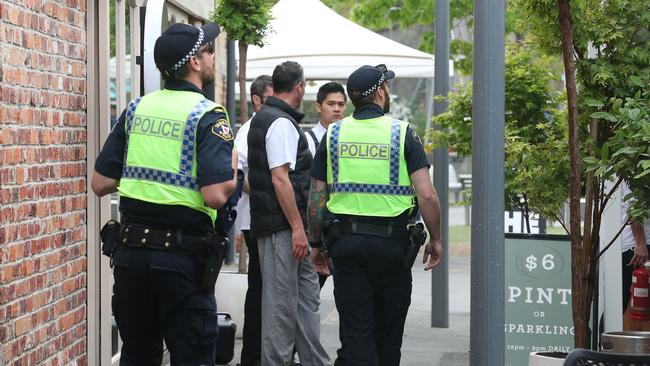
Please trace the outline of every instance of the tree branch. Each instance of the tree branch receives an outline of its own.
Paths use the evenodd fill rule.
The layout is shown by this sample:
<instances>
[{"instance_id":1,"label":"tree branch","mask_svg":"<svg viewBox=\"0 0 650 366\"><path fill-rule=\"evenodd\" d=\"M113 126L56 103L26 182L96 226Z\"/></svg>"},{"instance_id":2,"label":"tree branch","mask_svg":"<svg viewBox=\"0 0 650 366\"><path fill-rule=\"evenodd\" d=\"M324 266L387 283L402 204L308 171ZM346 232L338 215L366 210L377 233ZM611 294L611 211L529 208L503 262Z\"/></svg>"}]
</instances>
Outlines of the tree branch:
<instances>
[{"instance_id":1,"label":"tree branch","mask_svg":"<svg viewBox=\"0 0 650 366\"><path fill-rule=\"evenodd\" d=\"M596 259L597 262L600 258L610 247L616 240L620 235L624 229L630 222L630 218L628 218L624 225L621 227L611 241L601 250Z\"/></svg>"},{"instance_id":2,"label":"tree branch","mask_svg":"<svg viewBox=\"0 0 650 366\"><path fill-rule=\"evenodd\" d=\"M612 189L606 196L604 199L602 206L601 206L599 214L602 215L607 204L610 199L612 194L616 191L621 183L622 183L623 179L621 176L618 180Z\"/></svg>"},{"instance_id":3,"label":"tree branch","mask_svg":"<svg viewBox=\"0 0 650 366\"><path fill-rule=\"evenodd\" d=\"M563 221L562 220L556 213L554 216L553 216L555 220L561 224L567 234L570 235L570 232Z\"/></svg>"}]
</instances>

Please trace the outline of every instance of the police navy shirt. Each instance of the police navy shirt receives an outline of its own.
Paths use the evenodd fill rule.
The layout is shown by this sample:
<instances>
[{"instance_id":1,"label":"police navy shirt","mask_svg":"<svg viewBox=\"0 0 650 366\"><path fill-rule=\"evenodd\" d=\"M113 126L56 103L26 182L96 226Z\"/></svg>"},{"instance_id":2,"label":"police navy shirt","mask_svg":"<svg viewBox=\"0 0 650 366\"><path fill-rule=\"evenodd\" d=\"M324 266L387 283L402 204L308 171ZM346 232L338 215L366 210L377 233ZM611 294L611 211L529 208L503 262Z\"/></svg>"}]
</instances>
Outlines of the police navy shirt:
<instances>
[{"instance_id":1,"label":"police navy shirt","mask_svg":"<svg viewBox=\"0 0 650 366\"><path fill-rule=\"evenodd\" d=\"M408 127L405 138L405 144L404 151L407 168L409 175L425 166L428 170L429 165L420 138L415 131ZM325 134L322 139L314 157L311 172L312 177L322 181L327 181L327 144L326 142L327 134ZM384 115L381 107L376 104L372 103L357 108L353 114L354 119L362 120L380 117Z\"/></svg>"},{"instance_id":2,"label":"police navy shirt","mask_svg":"<svg viewBox=\"0 0 650 366\"><path fill-rule=\"evenodd\" d=\"M205 113L199 121L197 128L197 182L200 187L227 181L233 179L232 158L233 139L224 138L212 132L212 128L216 122L227 118L225 113L213 110ZM164 205L151 203L127 197L120 197L120 209L123 223L139 223L161 228L171 228L182 227L190 232L200 234L214 227L206 214L182 205ZM121 116L109 135L96 161L95 170L102 175L114 179L120 180L124 161L124 152L126 143L125 122L125 111ZM164 87L169 90L188 91L204 94L201 90L191 83L181 80L168 80Z\"/></svg>"}]
</instances>

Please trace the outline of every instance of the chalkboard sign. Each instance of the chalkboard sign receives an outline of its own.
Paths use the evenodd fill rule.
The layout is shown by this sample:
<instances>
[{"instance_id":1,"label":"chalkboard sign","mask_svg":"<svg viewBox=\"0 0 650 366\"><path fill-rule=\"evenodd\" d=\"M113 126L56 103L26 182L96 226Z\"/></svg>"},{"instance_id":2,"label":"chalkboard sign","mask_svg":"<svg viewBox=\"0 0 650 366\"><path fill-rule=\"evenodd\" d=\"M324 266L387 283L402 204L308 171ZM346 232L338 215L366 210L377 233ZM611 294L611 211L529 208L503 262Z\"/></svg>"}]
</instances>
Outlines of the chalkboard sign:
<instances>
[{"instance_id":1,"label":"chalkboard sign","mask_svg":"<svg viewBox=\"0 0 650 366\"><path fill-rule=\"evenodd\" d=\"M505 320L506 366L527 366L529 352L570 352L573 346L573 338L574 330L572 317L571 284L571 260L570 241L568 236L547 235L505 234Z\"/></svg>"}]
</instances>

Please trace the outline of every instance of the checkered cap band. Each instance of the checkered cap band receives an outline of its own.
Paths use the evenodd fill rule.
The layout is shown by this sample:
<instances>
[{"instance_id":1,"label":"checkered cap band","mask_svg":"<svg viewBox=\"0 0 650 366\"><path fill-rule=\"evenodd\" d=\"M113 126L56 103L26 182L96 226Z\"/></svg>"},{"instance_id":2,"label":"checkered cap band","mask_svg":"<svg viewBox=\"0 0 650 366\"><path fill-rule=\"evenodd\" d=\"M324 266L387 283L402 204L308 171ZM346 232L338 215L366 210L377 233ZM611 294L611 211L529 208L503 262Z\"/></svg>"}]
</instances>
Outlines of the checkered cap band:
<instances>
[{"instance_id":1,"label":"checkered cap band","mask_svg":"<svg viewBox=\"0 0 650 366\"><path fill-rule=\"evenodd\" d=\"M150 181L182 187L197 191L198 191L198 184L196 183L196 179L191 176L183 175L171 172L163 171L149 168L133 166L125 166L122 173L122 177L127 178Z\"/></svg>"},{"instance_id":2,"label":"checkered cap band","mask_svg":"<svg viewBox=\"0 0 650 366\"><path fill-rule=\"evenodd\" d=\"M182 67L189 59L197 53L203 42L204 38L204 32L200 27L199 29L200 33L196 43L194 45L187 55L186 55L174 65L170 68L175 71L176 71Z\"/></svg>"},{"instance_id":3,"label":"checkered cap band","mask_svg":"<svg viewBox=\"0 0 650 366\"><path fill-rule=\"evenodd\" d=\"M367 90L362 92L361 94L366 97L370 95L375 92L380 85L382 85L385 80L385 77L383 73L382 73L379 79L371 88Z\"/></svg>"}]
</instances>

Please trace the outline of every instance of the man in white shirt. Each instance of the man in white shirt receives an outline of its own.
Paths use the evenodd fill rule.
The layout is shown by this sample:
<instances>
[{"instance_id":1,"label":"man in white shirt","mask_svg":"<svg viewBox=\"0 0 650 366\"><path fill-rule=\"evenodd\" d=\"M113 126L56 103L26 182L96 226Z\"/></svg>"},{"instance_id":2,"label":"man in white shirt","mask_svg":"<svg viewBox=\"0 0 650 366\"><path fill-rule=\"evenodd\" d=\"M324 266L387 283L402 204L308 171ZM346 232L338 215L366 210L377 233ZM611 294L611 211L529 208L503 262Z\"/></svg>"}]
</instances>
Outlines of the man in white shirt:
<instances>
[{"instance_id":1,"label":"man in white shirt","mask_svg":"<svg viewBox=\"0 0 650 366\"><path fill-rule=\"evenodd\" d=\"M632 273L635 268L642 266L648 259L648 253L650 250L650 218L641 223L636 221L631 221L623 230L621 234L622 248L622 270L623 280L622 293L624 317L624 330L643 330L644 324L640 324L629 317L629 312L630 288L632 284ZM627 212L631 203L634 199L633 197L625 201L625 197L631 193L630 189L624 181L620 187L622 199L621 212L622 223L625 224L628 220L628 216Z\"/></svg>"},{"instance_id":2,"label":"man in white shirt","mask_svg":"<svg viewBox=\"0 0 650 366\"><path fill-rule=\"evenodd\" d=\"M250 234L250 211L248 175L248 153L247 138L252 117L240 127L234 142L238 152L239 169L243 171L245 176L243 192L236 209L237 213L235 224L235 232L241 231L249 253L248 276L248 288L245 301L243 333L243 345L241 353L241 366L260 366L261 340L261 301L262 283L257 242ZM271 75L261 75L254 80L250 88L251 101L255 112L259 111L269 95L273 93Z\"/></svg>"},{"instance_id":3,"label":"man in white shirt","mask_svg":"<svg viewBox=\"0 0 650 366\"><path fill-rule=\"evenodd\" d=\"M346 110L346 105L347 99L344 88L340 83L334 82L328 82L320 87L317 93L316 108L320 116L319 123L313 128L307 131L308 143L310 152L314 155L329 125L343 118Z\"/></svg>"},{"instance_id":4,"label":"man in white shirt","mask_svg":"<svg viewBox=\"0 0 650 366\"><path fill-rule=\"evenodd\" d=\"M309 244L306 234L306 214L312 157L307 144L307 139L297 124L305 115L295 110L301 105L305 89L305 81L302 67L296 62L288 61L276 66L272 76L273 93L251 121L248 136L248 156L251 212L251 235L257 239L262 276L262 333L261 366L290 365L295 344L302 366L322 366L331 364L329 358L320 341L319 291L318 277L309 257ZM320 255L315 249L311 255Z\"/></svg>"}]
</instances>

